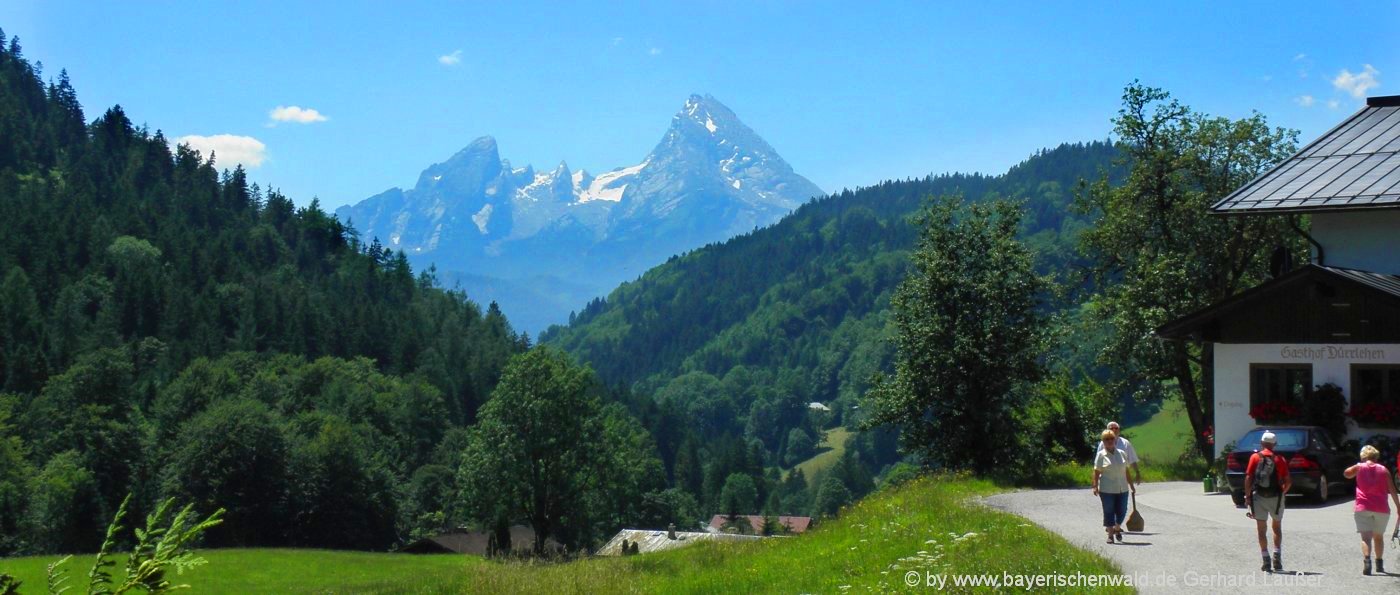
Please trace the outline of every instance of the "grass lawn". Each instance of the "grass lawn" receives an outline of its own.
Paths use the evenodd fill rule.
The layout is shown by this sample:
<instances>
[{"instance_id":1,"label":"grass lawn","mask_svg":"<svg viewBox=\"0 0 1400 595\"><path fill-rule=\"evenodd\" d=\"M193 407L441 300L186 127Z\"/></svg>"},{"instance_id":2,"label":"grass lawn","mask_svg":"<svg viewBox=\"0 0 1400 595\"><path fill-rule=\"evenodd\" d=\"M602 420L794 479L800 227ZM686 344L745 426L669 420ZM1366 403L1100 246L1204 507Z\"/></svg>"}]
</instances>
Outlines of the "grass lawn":
<instances>
[{"instance_id":1,"label":"grass lawn","mask_svg":"<svg viewBox=\"0 0 1400 595\"><path fill-rule=\"evenodd\" d=\"M826 431L826 439L818 445L819 453L793 467L802 470L810 486L817 472L827 470L839 462L845 451L845 442L853 433L844 427L837 427ZM792 472L790 469L784 476Z\"/></svg>"},{"instance_id":2,"label":"grass lawn","mask_svg":"<svg viewBox=\"0 0 1400 595\"><path fill-rule=\"evenodd\" d=\"M929 587L906 588L905 573L912 571L946 575L978 573L1023 575L1060 573L1117 574L1121 571L1104 558L1071 546L1067 541L1022 519L969 501L1000 489L989 481L933 476L872 495L803 536L734 544L703 543L682 550L622 558L595 558L560 564L488 561L460 556L424 556L297 550L214 550L203 552L211 564L183 577L195 593L579 593L669 593L768 592L927 591ZM26 583L23 593L42 593L44 557L2 560L0 571L19 575ZM954 588L950 582L947 591L982 592L988 588ZM87 568L79 563L71 572L82 575Z\"/></svg>"},{"instance_id":3,"label":"grass lawn","mask_svg":"<svg viewBox=\"0 0 1400 595\"><path fill-rule=\"evenodd\" d=\"M1140 458L1156 463L1168 463L1178 461L1192 439L1192 430L1183 405L1180 401L1172 399L1164 402L1160 410L1141 424L1124 428L1123 435L1131 441Z\"/></svg>"},{"instance_id":4,"label":"grass lawn","mask_svg":"<svg viewBox=\"0 0 1400 595\"><path fill-rule=\"evenodd\" d=\"M173 584L191 584L190 592L220 594L273 593L372 593L413 592L458 580L470 565L483 565L483 561L458 555L412 555L300 549L232 549L228 550L199 550L199 554L208 560L209 564L171 579ZM45 592L45 566L62 556L44 556L0 560L0 573L11 574L23 581L20 594L41 594ZM73 594L85 592L86 574L92 563L92 556L76 556L67 563ZM116 574L121 575L126 557L118 555Z\"/></svg>"}]
</instances>

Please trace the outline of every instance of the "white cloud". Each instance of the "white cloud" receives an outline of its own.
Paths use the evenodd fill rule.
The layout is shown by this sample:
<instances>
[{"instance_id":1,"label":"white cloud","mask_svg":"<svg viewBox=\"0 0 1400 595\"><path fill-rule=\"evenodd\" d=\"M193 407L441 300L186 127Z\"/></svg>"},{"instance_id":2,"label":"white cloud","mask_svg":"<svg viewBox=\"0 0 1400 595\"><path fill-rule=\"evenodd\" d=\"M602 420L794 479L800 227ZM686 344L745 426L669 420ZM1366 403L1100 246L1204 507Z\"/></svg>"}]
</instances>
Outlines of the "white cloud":
<instances>
[{"instance_id":1,"label":"white cloud","mask_svg":"<svg viewBox=\"0 0 1400 595\"><path fill-rule=\"evenodd\" d=\"M269 117L276 122L292 122L302 124L307 124L325 121L329 119L314 108L304 108L297 106L279 106L269 111Z\"/></svg>"},{"instance_id":2,"label":"white cloud","mask_svg":"<svg viewBox=\"0 0 1400 595\"><path fill-rule=\"evenodd\" d=\"M1340 108L1340 100L1332 99L1327 102L1327 107L1334 110Z\"/></svg>"},{"instance_id":3,"label":"white cloud","mask_svg":"<svg viewBox=\"0 0 1400 595\"><path fill-rule=\"evenodd\" d=\"M455 66L461 63L462 50L458 49L449 54L443 55L438 57L438 62L445 66Z\"/></svg>"},{"instance_id":4,"label":"white cloud","mask_svg":"<svg viewBox=\"0 0 1400 595\"><path fill-rule=\"evenodd\" d=\"M657 47L653 47L648 50L649 55L656 56L662 54L663 50Z\"/></svg>"},{"instance_id":5,"label":"white cloud","mask_svg":"<svg viewBox=\"0 0 1400 595\"><path fill-rule=\"evenodd\" d=\"M1307 55L1304 53L1299 53L1294 56L1293 60L1295 61L1299 61L1303 60L1307 58Z\"/></svg>"},{"instance_id":6,"label":"white cloud","mask_svg":"<svg viewBox=\"0 0 1400 595\"><path fill-rule=\"evenodd\" d=\"M611 45L615 47L620 45L624 41L624 37L613 37L611 41Z\"/></svg>"},{"instance_id":7,"label":"white cloud","mask_svg":"<svg viewBox=\"0 0 1400 595\"><path fill-rule=\"evenodd\" d=\"M1316 102L1315 98L1310 95L1302 95L1294 99L1295 103L1296 103L1302 107L1309 107L1313 106Z\"/></svg>"},{"instance_id":8,"label":"white cloud","mask_svg":"<svg viewBox=\"0 0 1400 595\"><path fill-rule=\"evenodd\" d=\"M1334 87L1350 94L1355 98L1364 98L1369 89L1379 86L1377 76L1381 73L1369 64L1364 64L1361 72L1355 74L1344 68L1332 81Z\"/></svg>"},{"instance_id":9,"label":"white cloud","mask_svg":"<svg viewBox=\"0 0 1400 595\"><path fill-rule=\"evenodd\" d=\"M199 151L205 159L214 154L216 165L221 168L231 168L235 164L241 164L250 169L259 167L267 158L266 145L253 137L227 134L219 134L210 136L192 135L183 136L174 140L176 144L186 144Z\"/></svg>"}]
</instances>

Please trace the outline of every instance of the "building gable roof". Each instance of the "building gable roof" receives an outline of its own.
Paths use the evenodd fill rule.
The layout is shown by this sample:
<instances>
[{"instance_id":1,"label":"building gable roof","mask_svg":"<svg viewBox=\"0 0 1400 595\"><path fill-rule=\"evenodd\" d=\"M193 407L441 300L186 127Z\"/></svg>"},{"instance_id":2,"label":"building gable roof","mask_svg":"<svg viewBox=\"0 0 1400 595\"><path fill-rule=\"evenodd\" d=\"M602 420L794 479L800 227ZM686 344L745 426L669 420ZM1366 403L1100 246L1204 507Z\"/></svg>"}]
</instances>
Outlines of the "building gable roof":
<instances>
[{"instance_id":1,"label":"building gable roof","mask_svg":"<svg viewBox=\"0 0 1400 595\"><path fill-rule=\"evenodd\" d=\"M1219 201L1210 208L1213 214L1231 214L1307 212L1386 208L1400 208L1400 96L1370 97L1365 107L1291 157Z\"/></svg>"},{"instance_id":2,"label":"building gable roof","mask_svg":"<svg viewBox=\"0 0 1400 595\"><path fill-rule=\"evenodd\" d=\"M1198 340L1228 342L1244 339L1248 342L1268 342L1322 340L1342 342L1383 339L1393 340L1400 328L1400 276L1349 269L1308 264L1211 305L1163 324L1154 331L1154 336L1172 340ZM1370 302L1373 307L1353 302L1358 300ZM1359 318L1364 310L1366 318Z\"/></svg>"},{"instance_id":3,"label":"building gable roof","mask_svg":"<svg viewBox=\"0 0 1400 595\"><path fill-rule=\"evenodd\" d=\"M486 531L469 531L460 529L458 530L423 538L406 545L398 551L405 553L459 553L486 556L490 553L488 549L491 539L491 533ZM511 539L511 550L524 552L532 549L535 535L529 526L515 525L509 528ZM546 538L546 549L552 552L562 548L562 544L551 538Z\"/></svg>"}]
</instances>

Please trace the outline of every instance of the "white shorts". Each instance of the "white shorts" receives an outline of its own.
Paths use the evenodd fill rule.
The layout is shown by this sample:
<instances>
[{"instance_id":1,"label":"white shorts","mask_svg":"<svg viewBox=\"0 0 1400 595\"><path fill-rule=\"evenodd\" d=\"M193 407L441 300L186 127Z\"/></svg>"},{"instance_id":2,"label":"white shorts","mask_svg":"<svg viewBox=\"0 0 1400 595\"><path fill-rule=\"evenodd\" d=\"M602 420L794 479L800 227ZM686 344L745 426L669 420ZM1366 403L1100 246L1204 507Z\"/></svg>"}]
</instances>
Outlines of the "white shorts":
<instances>
[{"instance_id":1,"label":"white shorts","mask_svg":"<svg viewBox=\"0 0 1400 595\"><path fill-rule=\"evenodd\" d=\"M1371 533L1384 534L1390 514L1371 511L1355 511L1354 516L1357 532L1362 533Z\"/></svg>"},{"instance_id":2,"label":"white shorts","mask_svg":"<svg viewBox=\"0 0 1400 595\"><path fill-rule=\"evenodd\" d=\"M1285 507L1284 501L1286 497L1281 494L1274 496L1263 496L1255 495L1252 500L1252 504L1251 511L1253 512L1255 520L1262 521L1266 521L1271 517L1281 520Z\"/></svg>"}]
</instances>

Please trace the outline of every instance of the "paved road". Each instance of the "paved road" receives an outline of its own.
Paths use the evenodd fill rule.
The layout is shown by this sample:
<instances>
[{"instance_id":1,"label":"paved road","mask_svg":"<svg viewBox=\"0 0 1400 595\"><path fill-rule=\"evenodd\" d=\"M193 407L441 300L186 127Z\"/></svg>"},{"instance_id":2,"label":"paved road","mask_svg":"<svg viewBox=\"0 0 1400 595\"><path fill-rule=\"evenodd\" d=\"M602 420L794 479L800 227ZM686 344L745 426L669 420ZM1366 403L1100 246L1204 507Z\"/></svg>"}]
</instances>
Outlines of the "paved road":
<instances>
[{"instance_id":1,"label":"paved road","mask_svg":"<svg viewBox=\"0 0 1400 595\"><path fill-rule=\"evenodd\" d=\"M1113 559L1127 574L1156 582L1139 588L1143 593L1169 593L1182 591L1223 592L1348 592L1353 593L1400 592L1400 549L1387 539L1386 557L1391 576L1362 576L1359 536L1354 532L1352 499L1335 498L1325 505L1309 504L1295 497L1289 499L1284 518L1283 562L1288 573L1301 572L1305 575L1282 576L1261 572L1254 522L1232 504L1229 495L1205 495L1199 483L1171 482L1140 485L1136 503L1146 522L1143 534L1125 534L1125 544L1110 546L1104 542L1099 501L1088 489L1022 491L985 498L986 505L1017 514L1068 539L1071 543ZM1395 528L1393 515L1388 529Z\"/></svg>"}]
</instances>

